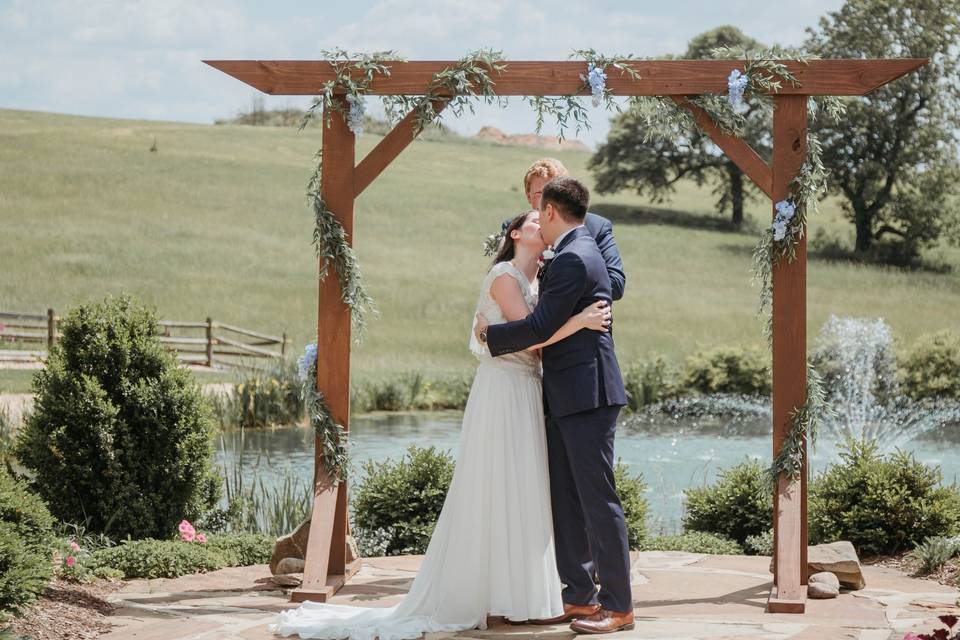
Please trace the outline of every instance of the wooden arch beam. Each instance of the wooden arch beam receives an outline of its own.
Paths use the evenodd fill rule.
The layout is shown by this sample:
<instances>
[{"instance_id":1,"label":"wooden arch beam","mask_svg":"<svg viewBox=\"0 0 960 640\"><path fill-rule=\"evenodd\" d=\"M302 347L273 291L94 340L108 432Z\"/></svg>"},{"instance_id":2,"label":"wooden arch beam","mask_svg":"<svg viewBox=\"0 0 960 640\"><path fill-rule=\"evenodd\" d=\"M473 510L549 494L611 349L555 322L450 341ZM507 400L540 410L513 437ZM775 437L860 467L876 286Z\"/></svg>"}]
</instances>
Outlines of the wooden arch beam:
<instances>
[{"instance_id":1,"label":"wooden arch beam","mask_svg":"<svg viewBox=\"0 0 960 640\"><path fill-rule=\"evenodd\" d=\"M677 105L689 111L698 125L727 156L767 197L773 198L772 172L769 165L765 162L753 148L741 139L723 132L709 115L700 107L681 96L673 95L671 97Z\"/></svg>"},{"instance_id":2,"label":"wooden arch beam","mask_svg":"<svg viewBox=\"0 0 960 640\"><path fill-rule=\"evenodd\" d=\"M691 95L727 92L727 77L733 69L744 70L745 60L653 60L628 63L641 77L636 81L610 68L607 73L607 87L616 96L661 95ZM862 95L924 65L927 59L892 59L846 60L781 61L795 74L800 84L797 88L785 82L779 95ZM205 63L269 95L315 95L321 93L324 83L336 79L334 68L326 61L204 60ZM501 74L493 76L496 95L511 96L589 95L589 91L582 91L585 61L504 61L506 68ZM423 95L435 73L453 65L456 61L390 62L391 75L375 77L368 92L372 95Z\"/></svg>"}]
</instances>

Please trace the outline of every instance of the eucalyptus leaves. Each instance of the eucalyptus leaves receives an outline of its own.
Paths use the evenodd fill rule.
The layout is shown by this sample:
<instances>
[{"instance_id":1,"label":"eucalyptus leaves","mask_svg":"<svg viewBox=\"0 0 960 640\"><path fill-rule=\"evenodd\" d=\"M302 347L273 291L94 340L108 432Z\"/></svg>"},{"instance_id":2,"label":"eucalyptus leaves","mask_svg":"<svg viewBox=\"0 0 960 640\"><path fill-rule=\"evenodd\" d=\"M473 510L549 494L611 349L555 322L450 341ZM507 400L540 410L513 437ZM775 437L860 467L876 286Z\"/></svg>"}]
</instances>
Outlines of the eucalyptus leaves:
<instances>
[{"instance_id":1,"label":"eucalyptus leaves","mask_svg":"<svg viewBox=\"0 0 960 640\"><path fill-rule=\"evenodd\" d=\"M334 485L345 479L348 459L346 433L343 427L334 420L322 393L317 390L316 384L318 356L316 344L309 344L305 349L305 354L298 359L298 371L302 380L302 392L310 423L319 441L318 451L323 462L323 468Z\"/></svg>"}]
</instances>

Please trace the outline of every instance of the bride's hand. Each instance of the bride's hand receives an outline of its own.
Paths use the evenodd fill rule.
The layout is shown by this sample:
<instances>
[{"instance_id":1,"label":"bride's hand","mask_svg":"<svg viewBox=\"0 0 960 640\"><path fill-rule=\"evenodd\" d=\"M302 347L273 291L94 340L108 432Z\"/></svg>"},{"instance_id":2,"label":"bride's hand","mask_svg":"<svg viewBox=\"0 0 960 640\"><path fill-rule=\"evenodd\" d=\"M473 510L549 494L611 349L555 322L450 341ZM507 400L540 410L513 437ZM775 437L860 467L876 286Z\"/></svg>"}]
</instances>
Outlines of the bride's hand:
<instances>
[{"instance_id":1,"label":"bride's hand","mask_svg":"<svg viewBox=\"0 0 960 640\"><path fill-rule=\"evenodd\" d=\"M600 300L587 307L574 317L585 328L602 332L608 332L612 319L612 313L609 304L606 300Z\"/></svg>"}]
</instances>

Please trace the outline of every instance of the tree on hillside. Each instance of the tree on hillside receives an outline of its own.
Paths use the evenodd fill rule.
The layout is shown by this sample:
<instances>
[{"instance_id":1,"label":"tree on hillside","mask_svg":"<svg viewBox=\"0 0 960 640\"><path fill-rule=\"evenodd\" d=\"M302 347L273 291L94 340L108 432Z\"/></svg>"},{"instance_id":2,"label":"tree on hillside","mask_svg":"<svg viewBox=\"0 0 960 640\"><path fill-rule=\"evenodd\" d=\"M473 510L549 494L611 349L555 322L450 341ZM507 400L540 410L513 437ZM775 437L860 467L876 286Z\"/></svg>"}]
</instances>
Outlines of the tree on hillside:
<instances>
[{"instance_id":1,"label":"tree on hillside","mask_svg":"<svg viewBox=\"0 0 960 640\"><path fill-rule=\"evenodd\" d=\"M873 255L894 263L908 264L918 260L921 250L936 243L942 237L960 239L958 191L957 132L960 125L960 70L957 57L960 39L960 0L850 0L839 10L822 18L817 29L809 31L808 49L825 58L859 58L930 57L930 64L866 95L849 101L846 116L836 125L816 116L811 123L822 139L824 164L831 170L830 190L843 198L846 214L856 227L855 251L862 256Z\"/></svg>"},{"instance_id":2,"label":"tree on hillside","mask_svg":"<svg viewBox=\"0 0 960 640\"><path fill-rule=\"evenodd\" d=\"M614 119L606 142L600 145L588 165L596 180L596 190L601 193L610 193L629 188L658 202L666 200L673 191L676 183L682 179L691 179L699 185L711 184L718 198L716 206L720 213L730 211L732 225L738 228L742 225L744 201L758 193L739 168L724 155L707 136L698 131L686 132L678 140L667 140L651 135L640 112L635 109L628 109ZM689 59L711 58L712 49L723 46L755 50L764 49L762 45L732 26L723 26L693 37L683 57ZM770 117L760 106L752 105L745 115L744 139L762 155L769 155Z\"/></svg>"}]
</instances>

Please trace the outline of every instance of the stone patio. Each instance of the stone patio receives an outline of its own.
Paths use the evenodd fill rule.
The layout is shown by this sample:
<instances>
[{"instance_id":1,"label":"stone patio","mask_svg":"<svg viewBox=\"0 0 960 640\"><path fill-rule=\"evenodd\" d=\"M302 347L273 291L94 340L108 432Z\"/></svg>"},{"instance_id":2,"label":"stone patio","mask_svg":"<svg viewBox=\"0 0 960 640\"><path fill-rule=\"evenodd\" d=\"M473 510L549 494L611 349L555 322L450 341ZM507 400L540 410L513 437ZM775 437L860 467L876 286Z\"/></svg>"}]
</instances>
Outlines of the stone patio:
<instances>
[{"instance_id":1,"label":"stone patio","mask_svg":"<svg viewBox=\"0 0 960 640\"><path fill-rule=\"evenodd\" d=\"M906 631L931 631L939 614L960 614L956 601L960 592L932 581L912 578L892 569L864 566L867 588L856 592L844 592L834 600L809 600L806 615L763 613L771 582L767 557L717 556L671 552L634 553L632 576L637 624L635 630L613 634L613 638L732 640L736 639L801 640L900 640ZM276 612L289 607L288 592L273 585L266 564L172 579L136 580L108 598L118 607L110 619L115 629L101 638L149 640L277 639L266 630ZM374 607L391 606L404 596L419 566L421 556L366 559L362 569L332 601ZM523 640L573 638L573 634L566 625L547 627L506 625L499 619L491 619L487 631L467 631L456 635L466 638ZM431 634L426 640L439 640L452 634Z\"/></svg>"}]
</instances>

